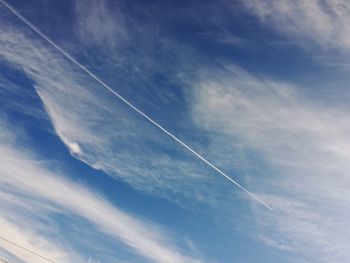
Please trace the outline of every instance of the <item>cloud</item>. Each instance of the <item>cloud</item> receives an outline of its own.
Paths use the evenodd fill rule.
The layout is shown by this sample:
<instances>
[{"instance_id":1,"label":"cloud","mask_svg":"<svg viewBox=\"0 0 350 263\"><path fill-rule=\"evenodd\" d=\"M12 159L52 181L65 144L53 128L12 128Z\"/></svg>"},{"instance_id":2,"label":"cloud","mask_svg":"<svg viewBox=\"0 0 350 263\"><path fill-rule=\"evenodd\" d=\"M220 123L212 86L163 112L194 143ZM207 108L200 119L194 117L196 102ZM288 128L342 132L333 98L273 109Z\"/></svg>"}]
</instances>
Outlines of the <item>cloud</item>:
<instances>
[{"instance_id":1,"label":"cloud","mask_svg":"<svg viewBox=\"0 0 350 263\"><path fill-rule=\"evenodd\" d=\"M79 0L75 2L75 10L76 18L75 31L83 45L92 48L99 48L104 51L109 52L117 49L117 48L122 46L128 41L129 37L125 18L121 10L115 5L113 6L105 1L91 0L85 1Z\"/></svg>"},{"instance_id":2,"label":"cloud","mask_svg":"<svg viewBox=\"0 0 350 263\"><path fill-rule=\"evenodd\" d=\"M9 136L12 132L1 119L0 126L0 144L1 148L0 157L0 186L2 190L1 199L6 201L0 207L1 211L0 224L6 231L2 233L12 240L59 262L87 262L82 256L78 257L64 248L57 239L57 235L64 239L62 234L55 228L59 221L52 221L57 215L68 216L70 221L74 223L74 217L81 217L80 224L85 221L92 225L90 229L108 236L114 240L119 241L143 257L154 262L200 262L200 260L181 253L177 247L161 229L153 224L130 215L122 211L99 195L91 190L49 170L35 157L28 151L18 150L12 140L18 140L15 136ZM30 255L21 253L2 242L2 247L18 257L27 260ZM56 239L49 238L50 234L55 233Z\"/></svg>"},{"instance_id":3,"label":"cloud","mask_svg":"<svg viewBox=\"0 0 350 263\"><path fill-rule=\"evenodd\" d=\"M7 68L2 65L1 69L0 78L0 102L3 110L17 112L38 119L43 119L47 118L46 114L41 111L37 106L39 101L36 95L30 89L26 89L25 85L21 86L23 84L19 81L19 77L15 78L12 71L7 72ZM26 79L26 76L22 72L14 71L22 78Z\"/></svg>"},{"instance_id":4,"label":"cloud","mask_svg":"<svg viewBox=\"0 0 350 263\"><path fill-rule=\"evenodd\" d=\"M252 168L244 171L255 178L249 182L258 188L263 199L274 208L270 214L255 207L256 218L261 227L259 232L252 235L270 246L299 255L298 260L306 259L319 262L343 262L349 255L346 248L350 241L350 234L346 226L349 217L350 197L347 190L350 185L348 174L350 170L349 164L350 126L348 115L349 109L341 99L336 104L316 102L298 87L290 84L255 77L235 66L203 74L194 85L193 119L206 132L213 134L211 138L213 151L221 159L223 164L229 165L232 152L246 151L250 153L247 157ZM218 137L227 144L225 148L215 147Z\"/></svg>"},{"instance_id":5,"label":"cloud","mask_svg":"<svg viewBox=\"0 0 350 263\"><path fill-rule=\"evenodd\" d=\"M101 88L85 75L38 41L33 40L18 30L2 30L0 38L1 45L0 54L9 65L23 70L32 83L44 106L56 133L68 148L73 156L94 168L101 170L114 177L122 179L137 189L180 202L186 200L187 204L198 201L212 203L220 191L212 191L221 187L206 171L206 167L198 165L196 159L159 131L138 116L122 103Z\"/></svg>"},{"instance_id":6,"label":"cloud","mask_svg":"<svg viewBox=\"0 0 350 263\"><path fill-rule=\"evenodd\" d=\"M300 44L309 39L323 48L335 48L349 51L350 47L350 17L349 13L350 9L350 3L346 0L332 0L328 1L318 0L295 0L291 1L285 0L265 0L261 1L257 0L250 0L246 1L241 1L244 7L259 18L263 23L274 28L280 32L290 37L294 40L297 39Z\"/></svg>"},{"instance_id":7,"label":"cloud","mask_svg":"<svg viewBox=\"0 0 350 263\"><path fill-rule=\"evenodd\" d=\"M6 238L15 243L20 244L24 247L42 255L48 255L49 259L57 260L57 262L85 262L82 258L77 255L68 252L68 248L61 248L56 245L52 240L48 240L37 234L32 232L29 228L22 228L17 224L15 224L4 218L0 216L0 224L2 231L1 235ZM12 258L12 262L16 262L21 259L24 262L33 262L44 263L48 261L15 246L3 240L0 240L0 247L9 253L9 258L11 255L16 257Z\"/></svg>"}]
</instances>

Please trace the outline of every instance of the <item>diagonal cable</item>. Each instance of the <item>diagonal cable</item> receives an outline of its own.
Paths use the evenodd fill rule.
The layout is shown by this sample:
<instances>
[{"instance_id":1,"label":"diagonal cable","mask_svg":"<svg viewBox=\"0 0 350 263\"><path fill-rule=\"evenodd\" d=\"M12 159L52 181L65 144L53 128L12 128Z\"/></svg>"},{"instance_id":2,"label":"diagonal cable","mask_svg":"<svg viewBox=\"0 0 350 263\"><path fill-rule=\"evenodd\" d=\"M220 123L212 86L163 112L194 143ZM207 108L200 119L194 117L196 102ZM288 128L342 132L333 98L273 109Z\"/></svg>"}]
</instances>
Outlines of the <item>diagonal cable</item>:
<instances>
[{"instance_id":1,"label":"diagonal cable","mask_svg":"<svg viewBox=\"0 0 350 263\"><path fill-rule=\"evenodd\" d=\"M36 256L47 261L47 262L56 263L56 262L49 259L33 251L18 244L8 239L1 236L0 235L0 239L18 248ZM8 263L9 262L2 260L0 257L0 262L2 261L6 263Z\"/></svg>"}]
</instances>

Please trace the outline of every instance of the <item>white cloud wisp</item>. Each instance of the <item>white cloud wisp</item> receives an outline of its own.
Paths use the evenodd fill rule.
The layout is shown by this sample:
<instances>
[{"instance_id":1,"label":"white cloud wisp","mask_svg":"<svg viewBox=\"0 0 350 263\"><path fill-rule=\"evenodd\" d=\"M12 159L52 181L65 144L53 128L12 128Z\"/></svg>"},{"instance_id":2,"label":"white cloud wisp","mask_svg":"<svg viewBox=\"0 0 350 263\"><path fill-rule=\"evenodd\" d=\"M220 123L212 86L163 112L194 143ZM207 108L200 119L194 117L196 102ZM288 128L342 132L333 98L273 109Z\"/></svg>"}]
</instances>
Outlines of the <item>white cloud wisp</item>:
<instances>
[{"instance_id":1,"label":"white cloud wisp","mask_svg":"<svg viewBox=\"0 0 350 263\"><path fill-rule=\"evenodd\" d=\"M222 148L212 147L223 160L230 159L230 152L246 149L257 154L265 165L259 174L259 168L251 169L254 173L254 182L274 208L272 213L267 214L257 209L257 220L263 226L258 237L268 245L287 251L297 253L312 261L323 262L344 262L349 255L347 248L350 242L350 233L346 227L350 213L350 197L347 190L350 186L349 168L350 123L348 116L349 108L337 105L327 106L314 102L293 85L267 80L258 79L238 68L231 68L205 75L195 84L193 116L197 124L205 130L216 135L211 139L215 143L215 137L222 136L227 144L231 142L240 142L239 148L233 143L229 153ZM269 172L266 176L266 164ZM258 161L252 166L259 166Z\"/></svg>"},{"instance_id":2,"label":"white cloud wisp","mask_svg":"<svg viewBox=\"0 0 350 263\"><path fill-rule=\"evenodd\" d=\"M248 0L241 3L251 12L261 19L262 22L273 27L282 33L301 43L305 40L311 40L316 43L321 47L328 48L339 48L349 52L350 48L350 3L346 0L332 0L328 1L320 0L295 0L291 1L285 0Z\"/></svg>"},{"instance_id":3,"label":"white cloud wisp","mask_svg":"<svg viewBox=\"0 0 350 263\"><path fill-rule=\"evenodd\" d=\"M1 148L0 157L0 185L3 190L2 199L7 196L12 205L5 205L10 202L4 202L1 207L5 215L12 218L10 224L8 219L0 217L0 225L6 229L7 237L27 247L59 262L85 262L81 259L80 261L66 256L66 252L51 244L54 240L46 241L45 237L34 242L39 233L31 233L27 230L22 231L20 225L25 226L25 222L29 223L31 229L38 229L34 224L40 224L40 220L31 222L26 219L22 221L18 215L24 208L32 210L39 206L49 210L53 209L57 213L71 214L82 218L93 225L99 231L115 240L119 240L125 245L143 257L154 262L201 262L197 259L182 254L163 232L160 228L129 215L87 188L56 174L41 166L37 160L28 153L19 152L14 146L7 134L10 134L2 122L0 144ZM23 259L24 255L17 251L16 256ZM9 250L11 246L6 246L1 242L2 247ZM15 210L19 205L23 209ZM12 225L15 221L19 225ZM20 199L23 195L26 199Z\"/></svg>"},{"instance_id":4,"label":"white cloud wisp","mask_svg":"<svg viewBox=\"0 0 350 263\"><path fill-rule=\"evenodd\" d=\"M137 119L125 109L125 105L116 105L107 94L110 92L139 114L206 164L267 208L270 207L260 198L248 190L194 150L126 100L39 31L10 7L11 11L73 63L89 75L84 77L68 63L60 59L36 41L31 41L20 33L14 34L3 31L3 44L2 56L13 64L21 67L33 80L36 84L36 90L43 102L57 133L70 150L74 156L95 168L100 169L114 176L120 176L135 187L145 189L150 192L161 187L161 191L168 192L180 192L185 195L194 195L187 188L195 178L194 176L179 176L178 170L184 168L199 174L203 174L197 165L190 163L179 156L178 151L183 156L182 150L172 149L156 135L160 131L154 131L144 124L149 133L137 131L135 122L126 119ZM91 77L106 89L103 93L90 84L87 88L87 77ZM194 182L197 186L199 193L207 190L202 182L213 182L205 176L201 176L201 182ZM154 148L164 148L164 144L173 154L155 153L149 147L150 141ZM168 163L160 177L159 159ZM140 153L145 153L134 158L135 152ZM31 50L31 55L23 51ZM63 78L67 73L68 77Z\"/></svg>"}]
</instances>

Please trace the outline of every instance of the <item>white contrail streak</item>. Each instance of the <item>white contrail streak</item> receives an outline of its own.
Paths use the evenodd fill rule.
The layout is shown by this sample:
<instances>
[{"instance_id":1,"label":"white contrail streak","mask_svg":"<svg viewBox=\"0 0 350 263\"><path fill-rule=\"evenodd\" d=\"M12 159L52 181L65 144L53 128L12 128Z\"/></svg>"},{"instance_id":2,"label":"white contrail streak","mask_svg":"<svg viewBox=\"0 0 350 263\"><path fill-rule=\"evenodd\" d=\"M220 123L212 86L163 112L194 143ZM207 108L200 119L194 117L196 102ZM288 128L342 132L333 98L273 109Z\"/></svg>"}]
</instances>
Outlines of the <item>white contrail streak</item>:
<instances>
[{"instance_id":1,"label":"white contrail streak","mask_svg":"<svg viewBox=\"0 0 350 263\"><path fill-rule=\"evenodd\" d=\"M93 73L69 54L37 28L37 27L19 13L19 12L6 2L2 0L0 2L6 7L17 17L24 23L49 43L61 53L69 60L78 66L86 73L95 80L106 89L126 104L135 111L146 119L165 133L192 153L201 160L223 176L242 190L259 202L267 208L271 210L271 207L262 200L259 197L242 186L237 182L205 158L194 150L189 146L155 121L150 117L131 103L126 99L114 90Z\"/></svg>"}]
</instances>

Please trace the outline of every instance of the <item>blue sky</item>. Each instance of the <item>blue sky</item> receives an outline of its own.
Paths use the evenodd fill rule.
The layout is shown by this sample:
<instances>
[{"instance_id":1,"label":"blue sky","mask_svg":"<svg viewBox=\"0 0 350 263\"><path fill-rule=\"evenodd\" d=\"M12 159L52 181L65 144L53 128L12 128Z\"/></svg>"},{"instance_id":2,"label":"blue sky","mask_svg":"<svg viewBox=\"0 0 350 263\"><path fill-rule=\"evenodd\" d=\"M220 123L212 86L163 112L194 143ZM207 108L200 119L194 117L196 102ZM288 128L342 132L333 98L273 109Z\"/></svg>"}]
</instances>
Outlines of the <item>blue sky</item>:
<instances>
[{"instance_id":1,"label":"blue sky","mask_svg":"<svg viewBox=\"0 0 350 263\"><path fill-rule=\"evenodd\" d=\"M8 3L53 41L118 93L270 206L272 210L267 209L113 95L18 18L0 0L0 235L55 262L85 262L94 263L151 262L162 263L195 262L260 262L346 262L349 256L350 232L348 225L350 214L349 176L350 136L349 106L350 4L345 0L152 1L131 1L83 0L67 1L13 0ZM0 256L12 263L48 262L0 239Z\"/></svg>"}]
</instances>

